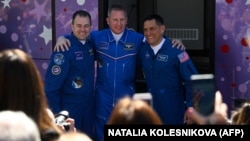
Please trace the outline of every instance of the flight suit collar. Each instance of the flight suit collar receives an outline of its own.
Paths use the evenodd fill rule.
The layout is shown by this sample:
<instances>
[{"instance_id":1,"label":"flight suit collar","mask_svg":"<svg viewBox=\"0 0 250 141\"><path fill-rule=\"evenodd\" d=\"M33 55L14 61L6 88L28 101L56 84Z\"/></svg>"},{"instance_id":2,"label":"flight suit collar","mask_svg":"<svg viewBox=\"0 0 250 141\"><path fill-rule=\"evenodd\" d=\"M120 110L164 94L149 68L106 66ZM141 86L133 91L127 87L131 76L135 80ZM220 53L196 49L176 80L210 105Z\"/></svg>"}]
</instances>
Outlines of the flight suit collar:
<instances>
[{"instance_id":1,"label":"flight suit collar","mask_svg":"<svg viewBox=\"0 0 250 141\"><path fill-rule=\"evenodd\" d=\"M127 39L128 34L128 30L126 27L121 38L119 41L123 43L125 43ZM108 36L109 42L111 42L115 41L115 40L110 29L108 31Z\"/></svg>"}]
</instances>

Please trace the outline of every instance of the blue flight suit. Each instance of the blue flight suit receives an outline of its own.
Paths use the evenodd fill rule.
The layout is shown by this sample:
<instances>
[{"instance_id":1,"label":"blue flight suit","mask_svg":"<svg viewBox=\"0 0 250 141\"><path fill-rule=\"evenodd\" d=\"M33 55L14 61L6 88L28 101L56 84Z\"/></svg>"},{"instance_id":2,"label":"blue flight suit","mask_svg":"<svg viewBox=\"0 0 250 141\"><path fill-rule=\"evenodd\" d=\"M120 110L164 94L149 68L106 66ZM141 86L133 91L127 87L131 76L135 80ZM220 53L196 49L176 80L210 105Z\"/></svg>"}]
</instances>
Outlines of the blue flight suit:
<instances>
[{"instance_id":1,"label":"blue flight suit","mask_svg":"<svg viewBox=\"0 0 250 141\"><path fill-rule=\"evenodd\" d=\"M152 94L153 100L153 107L158 114L162 120L164 124L184 124L184 115L186 108L192 106L191 92L190 79L191 74L197 74L198 72L188 55L185 51L172 47L171 39L165 38L165 42L159 50L156 55L148 43L144 44L139 53L140 65L142 65L143 72L145 76L146 84L147 82L148 91Z\"/></svg>"},{"instance_id":2,"label":"blue flight suit","mask_svg":"<svg viewBox=\"0 0 250 141\"><path fill-rule=\"evenodd\" d=\"M71 46L69 51L63 52L52 52L51 58L45 77L45 90L49 105L53 113L58 113L63 110L67 110L69 112L69 116L75 120L75 127L79 130L86 133L91 137L93 137L93 132L94 100L94 52L92 44L89 40L86 40L85 44L83 44L72 34L66 38L70 40Z\"/></svg>"},{"instance_id":3,"label":"blue flight suit","mask_svg":"<svg viewBox=\"0 0 250 141\"><path fill-rule=\"evenodd\" d=\"M101 31L91 32L91 40L93 41L96 53L97 67L97 73L95 93L95 113L96 111L95 120L95 127L97 136L97 140L103 140L104 126L107 122L112 111L114 106L119 99L125 96L132 96L135 92L135 85L136 64L137 54L143 42L143 35L133 31L126 28L120 40L116 42L112 34L110 29L105 29Z\"/></svg>"}]
</instances>

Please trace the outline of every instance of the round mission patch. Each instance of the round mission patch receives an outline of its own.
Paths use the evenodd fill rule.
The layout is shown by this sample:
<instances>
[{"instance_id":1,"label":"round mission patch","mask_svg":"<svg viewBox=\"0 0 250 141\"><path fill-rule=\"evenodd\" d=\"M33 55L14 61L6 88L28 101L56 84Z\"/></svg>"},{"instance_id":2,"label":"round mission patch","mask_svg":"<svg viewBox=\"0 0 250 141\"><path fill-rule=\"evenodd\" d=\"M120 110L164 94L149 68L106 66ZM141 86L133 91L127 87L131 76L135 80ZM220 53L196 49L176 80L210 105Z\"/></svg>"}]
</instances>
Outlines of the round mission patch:
<instances>
[{"instance_id":1,"label":"round mission patch","mask_svg":"<svg viewBox=\"0 0 250 141\"><path fill-rule=\"evenodd\" d=\"M56 65L54 65L51 70L52 74L57 75L61 73L61 70L60 66Z\"/></svg>"},{"instance_id":2,"label":"round mission patch","mask_svg":"<svg viewBox=\"0 0 250 141\"><path fill-rule=\"evenodd\" d=\"M54 63L58 65L60 65L64 63L64 55L60 53L56 53L58 54L55 54L54 59Z\"/></svg>"}]
</instances>

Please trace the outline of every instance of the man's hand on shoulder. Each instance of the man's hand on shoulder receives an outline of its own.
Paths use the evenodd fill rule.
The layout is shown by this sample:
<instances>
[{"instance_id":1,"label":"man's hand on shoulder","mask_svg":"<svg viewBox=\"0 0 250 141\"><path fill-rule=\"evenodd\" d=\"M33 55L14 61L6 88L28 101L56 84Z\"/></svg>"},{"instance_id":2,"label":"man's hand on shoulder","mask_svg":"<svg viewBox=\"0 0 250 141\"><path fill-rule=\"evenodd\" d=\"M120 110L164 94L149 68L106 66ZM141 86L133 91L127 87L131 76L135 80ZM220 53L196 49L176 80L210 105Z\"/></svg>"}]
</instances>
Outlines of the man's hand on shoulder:
<instances>
[{"instance_id":1,"label":"man's hand on shoulder","mask_svg":"<svg viewBox=\"0 0 250 141\"><path fill-rule=\"evenodd\" d=\"M172 47L175 47L182 50L185 50L186 48L180 39L172 39Z\"/></svg>"},{"instance_id":2,"label":"man's hand on shoulder","mask_svg":"<svg viewBox=\"0 0 250 141\"><path fill-rule=\"evenodd\" d=\"M61 49L61 51L65 51L65 48L68 52L70 45L70 41L62 36L60 36L57 40L56 45L54 47L54 52L59 52Z\"/></svg>"}]
</instances>

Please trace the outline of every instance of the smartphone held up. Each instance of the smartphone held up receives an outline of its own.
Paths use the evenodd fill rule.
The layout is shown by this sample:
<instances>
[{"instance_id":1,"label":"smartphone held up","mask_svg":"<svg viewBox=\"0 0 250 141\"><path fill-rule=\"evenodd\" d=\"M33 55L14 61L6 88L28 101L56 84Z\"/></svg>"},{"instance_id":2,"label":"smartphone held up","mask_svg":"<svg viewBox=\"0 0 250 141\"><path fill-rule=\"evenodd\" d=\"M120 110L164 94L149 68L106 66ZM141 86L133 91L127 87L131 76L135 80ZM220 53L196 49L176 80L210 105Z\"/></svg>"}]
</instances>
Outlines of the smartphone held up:
<instances>
[{"instance_id":1,"label":"smartphone held up","mask_svg":"<svg viewBox=\"0 0 250 141\"><path fill-rule=\"evenodd\" d=\"M195 74L191 76L192 97L194 108L200 113L204 115L209 115L214 111L215 93L216 92L214 76L213 74Z\"/></svg>"}]
</instances>

